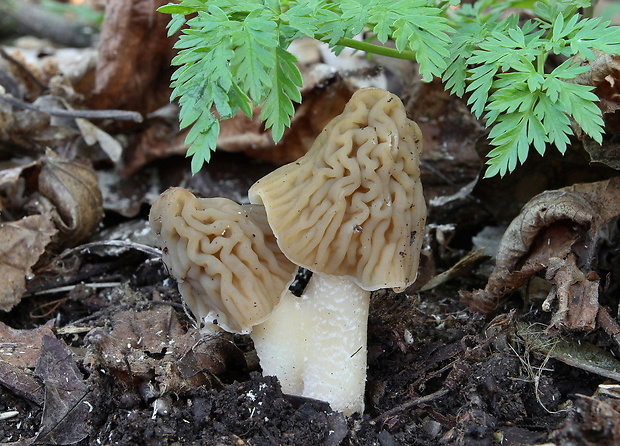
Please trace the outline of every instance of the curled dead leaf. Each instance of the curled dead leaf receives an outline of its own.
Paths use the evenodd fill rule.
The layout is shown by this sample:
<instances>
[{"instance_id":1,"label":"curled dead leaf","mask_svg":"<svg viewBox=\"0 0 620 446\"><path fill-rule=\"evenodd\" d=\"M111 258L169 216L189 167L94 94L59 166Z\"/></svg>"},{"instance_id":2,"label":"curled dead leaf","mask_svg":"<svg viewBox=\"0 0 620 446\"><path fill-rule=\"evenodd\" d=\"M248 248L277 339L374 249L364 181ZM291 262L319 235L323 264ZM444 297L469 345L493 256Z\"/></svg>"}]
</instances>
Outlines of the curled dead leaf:
<instances>
[{"instance_id":1,"label":"curled dead leaf","mask_svg":"<svg viewBox=\"0 0 620 446\"><path fill-rule=\"evenodd\" d=\"M52 212L55 218L55 222L62 235L63 239L73 245L90 235L100 222L103 216L103 200L96 175L93 169L74 161L70 161L49 152L41 161L42 168L38 180L39 193L51 201L55 208Z\"/></svg>"},{"instance_id":2,"label":"curled dead leaf","mask_svg":"<svg viewBox=\"0 0 620 446\"><path fill-rule=\"evenodd\" d=\"M31 215L14 222L0 223L0 310L9 311L18 304L23 294L26 290L26 278L32 276L32 268L43 253L57 231L53 221L50 215Z\"/></svg>"},{"instance_id":3,"label":"curled dead leaf","mask_svg":"<svg viewBox=\"0 0 620 446\"><path fill-rule=\"evenodd\" d=\"M592 273L596 259L600 230L610 219L620 216L620 177L593 183L577 184L560 190L543 192L528 202L517 217L510 224L501 240L495 268L483 290L461 291L461 300L468 305L470 310L489 314L493 312L499 299L524 285L535 274L546 269L546 278L553 286L542 310L554 312L550 326L574 329L593 329L596 324L596 318L600 308L598 301L598 275Z\"/></svg>"}]
</instances>

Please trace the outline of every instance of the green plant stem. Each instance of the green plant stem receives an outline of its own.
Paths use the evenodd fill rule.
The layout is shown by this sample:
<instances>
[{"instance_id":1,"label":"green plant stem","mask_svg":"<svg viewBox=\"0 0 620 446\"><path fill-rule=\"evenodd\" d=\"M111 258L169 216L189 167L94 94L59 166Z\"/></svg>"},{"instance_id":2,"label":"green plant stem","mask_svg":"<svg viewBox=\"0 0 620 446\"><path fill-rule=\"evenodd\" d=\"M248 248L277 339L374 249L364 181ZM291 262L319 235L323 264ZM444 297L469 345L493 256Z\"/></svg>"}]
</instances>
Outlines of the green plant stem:
<instances>
[{"instance_id":1,"label":"green plant stem","mask_svg":"<svg viewBox=\"0 0 620 446\"><path fill-rule=\"evenodd\" d=\"M370 43L349 38L342 38L337 41L337 46L344 46L374 54L381 55L393 58L409 60L415 60L415 53L412 51L403 51L401 52L396 49ZM317 39L321 40L320 37Z\"/></svg>"},{"instance_id":2,"label":"green plant stem","mask_svg":"<svg viewBox=\"0 0 620 446\"><path fill-rule=\"evenodd\" d=\"M547 59L547 55L546 54L542 54L537 57L537 70L541 75L545 75L544 66Z\"/></svg>"}]
</instances>

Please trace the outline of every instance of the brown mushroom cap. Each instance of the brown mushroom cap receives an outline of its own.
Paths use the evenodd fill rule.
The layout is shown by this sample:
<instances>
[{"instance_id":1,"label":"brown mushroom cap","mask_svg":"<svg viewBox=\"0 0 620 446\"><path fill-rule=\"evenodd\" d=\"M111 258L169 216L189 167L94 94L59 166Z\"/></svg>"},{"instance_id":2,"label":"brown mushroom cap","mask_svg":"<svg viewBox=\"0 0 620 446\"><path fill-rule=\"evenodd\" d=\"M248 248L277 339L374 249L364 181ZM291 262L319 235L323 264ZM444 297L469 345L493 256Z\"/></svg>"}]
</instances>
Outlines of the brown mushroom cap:
<instances>
[{"instance_id":1,"label":"brown mushroom cap","mask_svg":"<svg viewBox=\"0 0 620 446\"><path fill-rule=\"evenodd\" d=\"M198 319L216 323L231 332L248 333L253 326L265 320L279 301L279 296L292 278L296 267L280 252L270 228L263 207L255 205L243 206L224 198L198 198L183 188L173 188L164 192L152 206L150 214L151 228L161 236L163 252L162 257L171 275L179 281L179 290L190 309Z\"/></svg>"},{"instance_id":2,"label":"brown mushroom cap","mask_svg":"<svg viewBox=\"0 0 620 446\"><path fill-rule=\"evenodd\" d=\"M295 162L281 167L255 183L249 191L250 202L264 205L272 228L281 250L293 262L315 272L350 277L364 289L371 290L388 287L401 290L415 281L424 231L426 209L420 181L419 158L422 146L422 134L416 123L408 119L403 105L398 97L382 89L368 88L356 91L344 111L326 126L307 154Z\"/></svg>"}]
</instances>

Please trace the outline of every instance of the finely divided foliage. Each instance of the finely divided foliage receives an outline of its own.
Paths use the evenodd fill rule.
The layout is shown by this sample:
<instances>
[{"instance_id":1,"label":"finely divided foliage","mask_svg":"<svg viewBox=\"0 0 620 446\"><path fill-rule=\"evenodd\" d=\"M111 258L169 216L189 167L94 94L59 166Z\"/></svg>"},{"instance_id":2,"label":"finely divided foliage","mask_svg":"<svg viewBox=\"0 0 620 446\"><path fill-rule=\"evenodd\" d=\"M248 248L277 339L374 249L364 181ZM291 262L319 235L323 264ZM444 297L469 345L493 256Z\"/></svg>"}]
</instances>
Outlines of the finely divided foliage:
<instances>
[{"instance_id":1,"label":"finely divided foliage","mask_svg":"<svg viewBox=\"0 0 620 446\"><path fill-rule=\"evenodd\" d=\"M197 173L216 147L220 121L234 116L240 111L251 117L254 106L262 105L260 117L276 141L280 140L301 97L302 78L294 56L286 50L293 40L306 36L325 42L337 53L345 47L417 61L424 81L440 76L449 91L466 99L474 114L490 126L491 145L486 176L505 175L527 159L531 146L542 155L549 145L564 153L575 125L596 141L602 142L603 123L593 88L573 82L577 77L590 69L587 63L595 58L597 53L620 54L620 30L599 19L585 17L579 13L591 3L583 0L483 0L461 5L455 0L182 0L177 4L164 5L159 11L172 15L168 34L180 33L176 47L180 51L173 61L178 68L172 79L173 99L179 99L181 128L192 126L186 140L192 160L192 171ZM531 20L523 21L515 12L526 8L531 11ZM550 54L564 61L554 69L547 64Z\"/></svg>"}]
</instances>

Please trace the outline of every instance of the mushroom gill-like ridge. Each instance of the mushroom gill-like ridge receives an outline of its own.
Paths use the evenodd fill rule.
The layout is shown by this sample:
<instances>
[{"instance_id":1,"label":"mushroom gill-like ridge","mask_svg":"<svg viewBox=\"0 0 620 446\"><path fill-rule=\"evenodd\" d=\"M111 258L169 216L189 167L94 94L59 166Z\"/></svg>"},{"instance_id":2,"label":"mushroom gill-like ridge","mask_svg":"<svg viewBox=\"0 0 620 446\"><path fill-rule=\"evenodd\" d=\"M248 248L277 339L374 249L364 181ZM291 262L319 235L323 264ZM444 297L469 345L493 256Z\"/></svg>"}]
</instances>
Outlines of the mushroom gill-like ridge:
<instances>
[{"instance_id":1,"label":"mushroom gill-like ridge","mask_svg":"<svg viewBox=\"0 0 620 446\"><path fill-rule=\"evenodd\" d=\"M228 331L242 333L249 333L253 327L268 317L279 300L279 296L291 279L296 267L280 252L273 234L268 224L264 208L258 205L240 205L226 198L198 198L183 188L171 188L163 193L152 206L150 214L151 228L159 234L163 249L162 258L172 276L179 280L179 292L196 318L211 323L215 323Z\"/></svg>"},{"instance_id":2,"label":"mushroom gill-like ridge","mask_svg":"<svg viewBox=\"0 0 620 446\"><path fill-rule=\"evenodd\" d=\"M408 119L403 105L398 97L382 89L366 88L355 92L343 112L326 126L309 151L297 161L281 167L255 183L249 191L250 202L264 205L272 228L281 249L292 262L316 272L350 277L365 289L391 288L402 290L416 278L426 213L420 180L419 161L422 145L422 134L416 123Z\"/></svg>"}]
</instances>

